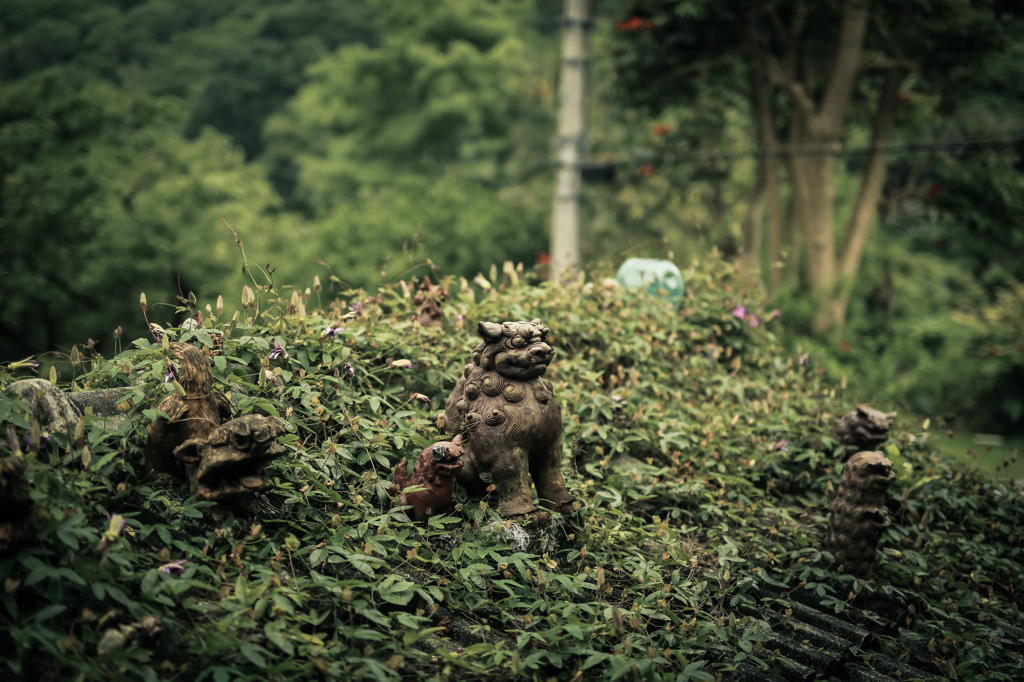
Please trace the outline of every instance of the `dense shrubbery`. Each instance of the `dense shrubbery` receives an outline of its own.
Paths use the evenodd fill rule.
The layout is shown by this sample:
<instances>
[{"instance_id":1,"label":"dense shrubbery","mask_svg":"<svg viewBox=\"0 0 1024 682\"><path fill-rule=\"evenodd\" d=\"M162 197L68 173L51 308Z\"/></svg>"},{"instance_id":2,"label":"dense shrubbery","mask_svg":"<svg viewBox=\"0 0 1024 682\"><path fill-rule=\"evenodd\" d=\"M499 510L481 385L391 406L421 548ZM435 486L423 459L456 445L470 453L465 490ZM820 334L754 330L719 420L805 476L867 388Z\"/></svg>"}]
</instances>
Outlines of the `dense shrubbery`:
<instances>
[{"instance_id":1,"label":"dense shrubbery","mask_svg":"<svg viewBox=\"0 0 1024 682\"><path fill-rule=\"evenodd\" d=\"M32 417L25 405L0 393L0 420L22 445L36 509L30 534L0 560L0 661L17 679L347 679L558 678L705 680L745 659L778 672L783 665L768 648L770 625L736 611L781 588L811 590L828 607L870 621L874 613L855 609L857 595L872 591L908 611L900 626L925 638L940 670L973 679L1018 679L1004 622L1018 620L1013 594L1021 577L1017 489L977 477L933 452L926 426L896 433L885 450L897 462L893 526L882 543L888 548L869 584L835 573L820 545L831 494L841 472L826 434L834 417L847 408L843 387L826 385L812 357L787 357L776 343L773 317L733 292L730 267L716 261L686 271L687 297L678 313L659 299L583 279L564 287L526 284L514 270L469 284L450 280L445 326L423 327L412 321L413 301L397 286L378 295L261 289L261 311L245 310L236 326L222 314L203 330L167 332L209 348L218 389L231 392L238 413L264 411L286 420L288 455L269 467L277 486L254 520L208 521L181 489L154 490L138 481L154 401L175 388L165 382L167 350L142 338L111 359L87 355L71 389L136 386L130 417L115 432L92 420L80 449L62 433L24 448ZM570 523L565 548L544 557L510 550L489 504L464 501L453 516L419 529L388 505L385 484L396 461L439 438L433 421L468 357L477 321L535 318L549 324L558 353L549 375L564 413L566 480L587 505ZM480 643L463 648L441 646L450 613L481 635ZM158 615L163 632L122 643L110 631ZM222 351L214 352L210 330L226 335ZM276 342L288 357L267 359ZM6 441L0 456L20 446ZM0 372L0 388L14 377Z\"/></svg>"},{"instance_id":2,"label":"dense shrubbery","mask_svg":"<svg viewBox=\"0 0 1024 682\"><path fill-rule=\"evenodd\" d=\"M887 407L943 419L950 423L992 433L1014 433L1024 422L1024 342L1024 289L1012 278L990 293L969 271L949 259L914 248L906 239L880 237L870 248L851 301L849 321L844 328L817 340L808 334L815 308L808 297L780 295L775 302L786 311L786 328L790 343L800 343L817 356L834 382L847 374L853 397Z\"/></svg>"}]
</instances>

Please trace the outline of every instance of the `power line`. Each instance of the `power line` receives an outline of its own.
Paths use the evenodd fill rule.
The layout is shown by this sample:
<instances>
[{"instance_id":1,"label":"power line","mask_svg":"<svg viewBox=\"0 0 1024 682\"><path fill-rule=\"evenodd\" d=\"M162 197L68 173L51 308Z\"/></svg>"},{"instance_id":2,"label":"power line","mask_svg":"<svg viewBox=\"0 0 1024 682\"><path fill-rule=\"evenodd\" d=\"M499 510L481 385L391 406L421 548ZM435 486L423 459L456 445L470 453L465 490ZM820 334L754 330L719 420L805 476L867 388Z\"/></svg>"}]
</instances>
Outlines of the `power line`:
<instances>
[{"instance_id":1,"label":"power line","mask_svg":"<svg viewBox=\"0 0 1024 682\"><path fill-rule=\"evenodd\" d=\"M945 141L925 140L879 144L856 147L839 148L831 145L814 145L780 144L774 152L761 147L753 147L734 149L703 151L695 151L689 150L681 153L653 154L649 157L636 157L620 163L632 162L638 163L659 158L669 158L680 161L732 160L746 158L765 158L793 156L828 156L847 157L867 155L879 151L892 155L903 153L935 149L961 153L987 150L991 150L1006 154L1016 152L1024 141L1024 136L986 139L966 139L955 141Z\"/></svg>"}]
</instances>

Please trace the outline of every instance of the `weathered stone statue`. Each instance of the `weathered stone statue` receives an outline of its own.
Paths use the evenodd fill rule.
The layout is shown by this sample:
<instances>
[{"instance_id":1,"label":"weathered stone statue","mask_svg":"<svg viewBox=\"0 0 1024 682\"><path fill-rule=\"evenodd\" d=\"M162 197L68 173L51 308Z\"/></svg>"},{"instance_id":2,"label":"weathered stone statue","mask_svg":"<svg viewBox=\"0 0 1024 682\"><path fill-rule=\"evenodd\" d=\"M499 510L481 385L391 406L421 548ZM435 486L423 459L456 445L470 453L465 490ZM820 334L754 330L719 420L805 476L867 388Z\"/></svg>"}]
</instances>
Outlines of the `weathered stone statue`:
<instances>
[{"instance_id":1,"label":"weathered stone statue","mask_svg":"<svg viewBox=\"0 0 1024 682\"><path fill-rule=\"evenodd\" d=\"M24 379L12 383L7 390L20 397L30 408L45 432L53 433L74 430L80 418L89 410L95 416L113 427L126 417L116 406L134 389L126 387L66 393L50 381L43 379Z\"/></svg>"},{"instance_id":2,"label":"weathered stone statue","mask_svg":"<svg viewBox=\"0 0 1024 682\"><path fill-rule=\"evenodd\" d=\"M441 306L447 296L446 292L438 285L433 284L429 277L425 277L414 298L414 303L417 307L417 314L416 318L420 325L426 326L440 324L444 318Z\"/></svg>"},{"instance_id":3,"label":"weathered stone statue","mask_svg":"<svg viewBox=\"0 0 1024 682\"><path fill-rule=\"evenodd\" d=\"M862 450L871 450L878 447L888 439L889 431L896 413L886 413L864 406L858 405L856 409L838 418L831 432L831 436L845 445L852 445Z\"/></svg>"},{"instance_id":4,"label":"weathered stone statue","mask_svg":"<svg viewBox=\"0 0 1024 682\"><path fill-rule=\"evenodd\" d=\"M153 478L169 475L181 479L186 477L185 469L174 455L174 450L187 440L208 438L224 419L230 418L230 404L224 395L213 391L213 380L208 361L199 348L188 343L170 342L170 348L178 362L178 368L169 372L169 377L177 381L184 389L184 396L175 393L163 399L156 409L167 414L169 418L157 420L148 426L149 440L146 452L147 475Z\"/></svg>"},{"instance_id":5,"label":"weathered stone statue","mask_svg":"<svg viewBox=\"0 0 1024 682\"><path fill-rule=\"evenodd\" d=\"M892 462L878 452L858 452L846 464L837 496L832 505L826 547L835 557L836 563L844 572L863 578L869 577L875 557L878 542L884 530L890 526L886 504L886 492L896 475L892 470Z\"/></svg>"},{"instance_id":6,"label":"weathered stone statue","mask_svg":"<svg viewBox=\"0 0 1024 682\"><path fill-rule=\"evenodd\" d=\"M471 496L482 496L490 484L496 486L499 510L506 517L517 517L545 524L551 517L532 503L530 484L532 478L542 505L565 514L574 510L575 498L568 493L561 471L562 447L562 425L560 409L553 397L551 383L542 378L555 352L545 341L549 330L537 319L530 322L479 323L478 332L482 339L473 350L472 359L445 404L444 427L448 432L463 435L464 465L457 478Z\"/></svg>"},{"instance_id":7,"label":"weathered stone statue","mask_svg":"<svg viewBox=\"0 0 1024 682\"><path fill-rule=\"evenodd\" d=\"M414 465L412 480L409 479L405 457L401 460L396 469L390 489L390 495L399 497L400 505L412 505L412 509L407 511L412 519L425 525L433 515L444 515L451 511L455 485L455 476L463 466L462 458L465 452L461 445L462 439L461 435L456 435L452 442L439 442L422 450ZM402 490L411 486L424 486L425 490L402 494Z\"/></svg>"},{"instance_id":8,"label":"weathered stone statue","mask_svg":"<svg viewBox=\"0 0 1024 682\"><path fill-rule=\"evenodd\" d=\"M188 479L191 492L199 499L217 501L217 505L209 509L209 513L247 515L254 511L259 494L270 489L272 484L261 473L267 463L286 451L274 441L285 429L279 420L252 414L221 425L222 420L230 416L230 403L224 395L213 391L213 379L207 359L197 347L173 341L170 346L179 364L173 375L184 390L184 397L176 393L164 399L156 408L169 416L148 425L149 441L146 454L148 477L153 480L169 477Z\"/></svg>"},{"instance_id":9,"label":"weathered stone statue","mask_svg":"<svg viewBox=\"0 0 1024 682\"><path fill-rule=\"evenodd\" d=\"M262 472L268 463L286 452L284 447L276 443L276 438L284 433L284 426L278 418L250 414L227 422L217 427L205 438L189 439L174 450L174 456L185 470L190 489L200 501L213 501L218 504L208 509L214 514L246 516L255 511L260 494L272 490L273 484Z\"/></svg>"}]
</instances>

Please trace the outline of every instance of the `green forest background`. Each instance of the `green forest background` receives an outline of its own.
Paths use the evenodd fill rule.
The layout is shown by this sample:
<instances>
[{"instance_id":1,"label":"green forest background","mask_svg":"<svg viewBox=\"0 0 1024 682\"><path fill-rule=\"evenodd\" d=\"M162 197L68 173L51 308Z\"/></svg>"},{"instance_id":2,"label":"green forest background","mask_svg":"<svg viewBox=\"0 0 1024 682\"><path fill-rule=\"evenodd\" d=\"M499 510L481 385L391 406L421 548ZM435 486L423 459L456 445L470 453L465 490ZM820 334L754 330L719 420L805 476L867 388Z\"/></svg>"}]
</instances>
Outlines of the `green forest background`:
<instances>
[{"instance_id":1,"label":"green forest background","mask_svg":"<svg viewBox=\"0 0 1024 682\"><path fill-rule=\"evenodd\" d=\"M316 274L330 292L431 275L472 277L507 259L542 269L548 247L561 32L562 0L4 0L0 14L0 359L12 360L88 342L110 354L116 327L135 338L145 331L138 296L147 293L150 321L173 326L175 297L195 293L201 307L223 294L228 309L238 308L243 281L238 250L225 221L242 235L249 261L272 271L277 286L310 287ZM889 14L907 37L905 61L882 200L849 293L845 322L821 332L813 323L818 301L811 293L799 241L791 236L776 261L766 240L759 243L748 296L780 310L788 346L813 358L837 382L844 375L858 400L978 431L1014 435L1024 431L1024 198L1024 9L1011 1L911 0L876 3L862 68L845 121L842 150L868 145L886 45ZM759 131L735 25L797 10L802 3L604 0L592 3L587 104L588 156L596 166L584 194L583 251L589 268L608 271L629 256L737 260L743 256L745 219L759 179ZM837 242L856 199L865 156L840 150L834 173ZM825 54L830 40L828 2L811 13L815 38L807 54Z\"/></svg>"}]
</instances>

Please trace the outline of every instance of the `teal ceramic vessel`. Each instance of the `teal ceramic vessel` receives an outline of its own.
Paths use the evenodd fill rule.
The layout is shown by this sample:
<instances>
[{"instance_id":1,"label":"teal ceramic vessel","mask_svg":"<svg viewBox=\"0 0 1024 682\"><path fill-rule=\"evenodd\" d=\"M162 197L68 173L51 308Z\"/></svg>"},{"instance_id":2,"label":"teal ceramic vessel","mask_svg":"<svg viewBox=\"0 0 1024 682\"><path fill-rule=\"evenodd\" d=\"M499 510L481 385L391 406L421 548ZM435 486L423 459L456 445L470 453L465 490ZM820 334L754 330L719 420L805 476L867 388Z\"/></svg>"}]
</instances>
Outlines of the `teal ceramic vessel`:
<instances>
[{"instance_id":1,"label":"teal ceramic vessel","mask_svg":"<svg viewBox=\"0 0 1024 682\"><path fill-rule=\"evenodd\" d=\"M644 287L652 294L669 300L677 309L683 298L684 294L684 286L683 279L679 270L671 261L654 259L630 258L624 262L618 271L616 279L622 286L633 288Z\"/></svg>"}]
</instances>

